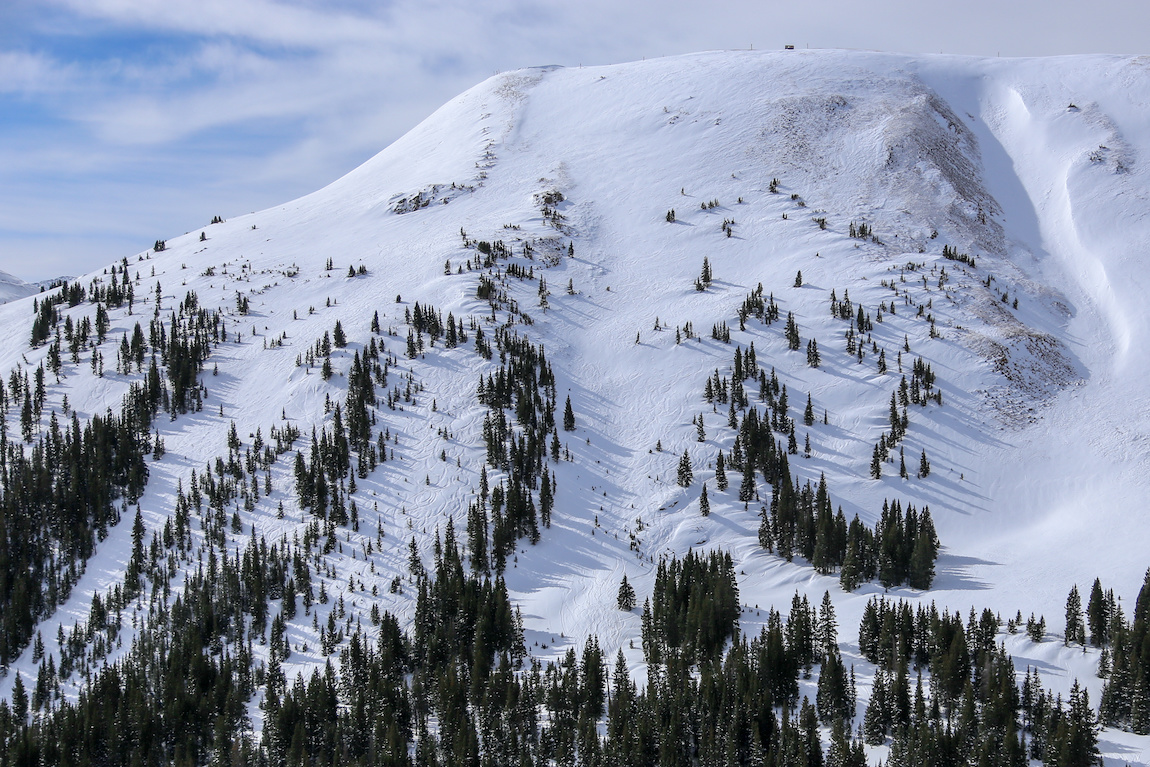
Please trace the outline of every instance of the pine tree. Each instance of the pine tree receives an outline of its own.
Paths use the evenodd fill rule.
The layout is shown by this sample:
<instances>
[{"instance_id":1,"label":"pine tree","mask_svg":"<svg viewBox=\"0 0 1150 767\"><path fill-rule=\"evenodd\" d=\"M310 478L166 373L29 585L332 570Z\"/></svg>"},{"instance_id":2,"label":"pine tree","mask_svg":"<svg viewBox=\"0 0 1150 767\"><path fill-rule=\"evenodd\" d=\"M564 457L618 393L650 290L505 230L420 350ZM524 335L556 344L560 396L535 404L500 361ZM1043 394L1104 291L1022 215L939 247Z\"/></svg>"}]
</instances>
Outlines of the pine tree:
<instances>
[{"instance_id":1,"label":"pine tree","mask_svg":"<svg viewBox=\"0 0 1150 767\"><path fill-rule=\"evenodd\" d=\"M924 590L928 590L932 585L939 544L930 514L929 509L925 508L920 518L909 565L908 583L911 587Z\"/></svg>"},{"instance_id":2,"label":"pine tree","mask_svg":"<svg viewBox=\"0 0 1150 767\"><path fill-rule=\"evenodd\" d=\"M877 443L874 447L872 454L872 459L870 467L870 475L872 479L881 479L882 475L881 460L881 452Z\"/></svg>"},{"instance_id":3,"label":"pine tree","mask_svg":"<svg viewBox=\"0 0 1150 767\"><path fill-rule=\"evenodd\" d=\"M796 322L792 311L788 313L784 335L788 343L788 348L792 351L797 351L801 345L801 341Z\"/></svg>"},{"instance_id":4,"label":"pine tree","mask_svg":"<svg viewBox=\"0 0 1150 767\"><path fill-rule=\"evenodd\" d=\"M907 479L909 476L906 468L904 452L903 448L900 445L899 472L899 476L904 479Z\"/></svg>"},{"instance_id":5,"label":"pine tree","mask_svg":"<svg viewBox=\"0 0 1150 767\"><path fill-rule=\"evenodd\" d=\"M630 612L636 607L636 594L633 587L629 583L624 573L618 592L617 599L617 605L618 609L626 612Z\"/></svg>"},{"instance_id":6,"label":"pine tree","mask_svg":"<svg viewBox=\"0 0 1150 767\"><path fill-rule=\"evenodd\" d=\"M891 720L887 708L887 688L885 675L880 669L875 673L870 701L865 711L862 728L864 740L868 745L880 745L884 743L887 729Z\"/></svg>"},{"instance_id":7,"label":"pine tree","mask_svg":"<svg viewBox=\"0 0 1150 767\"><path fill-rule=\"evenodd\" d=\"M1091 644L1097 647L1103 647L1107 642L1107 634L1110 622L1110 611L1108 602L1102 588L1100 580L1096 578L1092 587L1087 609L1087 620L1089 628Z\"/></svg>"},{"instance_id":8,"label":"pine tree","mask_svg":"<svg viewBox=\"0 0 1150 767\"><path fill-rule=\"evenodd\" d=\"M812 400L810 393L808 393L808 397L803 417L803 421L806 426L810 426L814 424L815 419Z\"/></svg>"},{"instance_id":9,"label":"pine tree","mask_svg":"<svg viewBox=\"0 0 1150 767\"><path fill-rule=\"evenodd\" d=\"M837 639L837 623L833 603L830 596L829 591L824 591L824 596L820 606L818 622L818 637L821 647L821 652L825 655L836 654L838 650Z\"/></svg>"},{"instance_id":10,"label":"pine tree","mask_svg":"<svg viewBox=\"0 0 1150 767\"><path fill-rule=\"evenodd\" d=\"M821 363L821 359L816 339L813 338L809 340L807 348L807 364L812 367L818 368Z\"/></svg>"},{"instance_id":11,"label":"pine tree","mask_svg":"<svg viewBox=\"0 0 1150 767\"><path fill-rule=\"evenodd\" d=\"M563 426L566 431L571 431L575 430L576 424L575 418L571 404L570 396L567 396L565 406L563 420Z\"/></svg>"},{"instance_id":12,"label":"pine tree","mask_svg":"<svg viewBox=\"0 0 1150 767\"><path fill-rule=\"evenodd\" d=\"M918 478L924 478L929 476L931 468L926 455L925 450L921 452L920 465L918 472Z\"/></svg>"},{"instance_id":13,"label":"pine tree","mask_svg":"<svg viewBox=\"0 0 1150 767\"><path fill-rule=\"evenodd\" d=\"M22 724L26 721L27 713L28 715L29 699L20 672L16 670L16 678L13 685L12 700L12 708L16 721Z\"/></svg>"},{"instance_id":14,"label":"pine tree","mask_svg":"<svg viewBox=\"0 0 1150 767\"><path fill-rule=\"evenodd\" d=\"M1066 623L1064 644L1069 644L1073 642L1084 644L1085 640L1085 630L1083 622L1082 607L1080 595L1076 585L1074 585L1069 593L1066 605Z\"/></svg>"},{"instance_id":15,"label":"pine tree","mask_svg":"<svg viewBox=\"0 0 1150 767\"><path fill-rule=\"evenodd\" d=\"M690 458L687 450L684 450L679 462L677 474L677 483L680 487L687 488L692 484L693 478L693 473Z\"/></svg>"},{"instance_id":16,"label":"pine tree","mask_svg":"<svg viewBox=\"0 0 1150 767\"><path fill-rule=\"evenodd\" d=\"M739 492L738 499L744 502L748 502L754 498L756 491L755 474L752 460L743 460L744 467L742 480Z\"/></svg>"},{"instance_id":17,"label":"pine tree","mask_svg":"<svg viewBox=\"0 0 1150 767\"><path fill-rule=\"evenodd\" d=\"M703 484L699 502L700 512L703 517L709 516L710 510L710 505L707 493L707 487L705 481Z\"/></svg>"},{"instance_id":18,"label":"pine tree","mask_svg":"<svg viewBox=\"0 0 1150 767\"><path fill-rule=\"evenodd\" d=\"M137 505L132 531L132 551L125 578L126 587L130 593L135 594L139 587L139 580L143 570L144 562L144 542L145 530L140 507ZM232 427L234 428L234 421Z\"/></svg>"},{"instance_id":19,"label":"pine tree","mask_svg":"<svg viewBox=\"0 0 1150 767\"><path fill-rule=\"evenodd\" d=\"M722 492L726 491L728 487L728 480L726 474L724 453L720 450L717 456L716 461L715 478L718 489Z\"/></svg>"},{"instance_id":20,"label":"pine tree","mask_svg":"<svg viewBox=\"0 0 1150 767\"><path fill-rule=\"evenodd\" d=\"M851 535L840 571L840 585L844 591L851 592L857 588L862 581L859 545L856 536Z\"/></svg>"}]
</instances>

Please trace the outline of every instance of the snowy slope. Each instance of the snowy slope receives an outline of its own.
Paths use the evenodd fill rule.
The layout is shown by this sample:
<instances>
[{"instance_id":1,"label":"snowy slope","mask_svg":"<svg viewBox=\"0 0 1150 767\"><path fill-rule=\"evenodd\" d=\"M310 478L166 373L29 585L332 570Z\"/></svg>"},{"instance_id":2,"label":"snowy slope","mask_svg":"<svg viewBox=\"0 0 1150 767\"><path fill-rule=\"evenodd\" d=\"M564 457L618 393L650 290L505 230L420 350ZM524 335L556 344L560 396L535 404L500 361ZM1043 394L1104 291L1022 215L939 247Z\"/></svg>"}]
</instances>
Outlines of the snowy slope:
<instances>
[{"instance_id":1,"label":"snowy slope","mask_svg":"<svg viewBox=\"0 0 1150 767\"><path fill-rule=\"evenodd\" d=\"M418 301L460 318L487 318L463 238L535 245L533 268L551 288L547 311L538 306L537 280L509 281L508 290L535 322L516 329L544 347L579 422L566 441L574 460L555 466L559 489L553 525L535 547L522 540L507 582L525 617L529 650L546 659L595 633L610 657L620 646L639 671L639 616L617 611L613 597L624 572L645 597L659 555L699 547L729 549L736 559L748 633L772 603L784 609L796 589L817 601L828 588L837 606L843 651L857 657L855 627L874 583L849 594L804 564L783 562L757 546L758 506L715 491L711 462L733 439L723 406L714 413L701 394L708 374L730 368L734 346L754 343L760 365L775 368L798 419L807 393L829 422L809 427L812 457L792 456L791 469L803 479L826 475L835 504L873 524L886 497L930 508L944 546L932 591L891 590L953 608L1044 613L1055 632L1071 585L1087 590L1096 575L1130 604L1150 563L1141 509L1150 457L1150 315L1144 303L1150 181L1142 160L1150 150L1150 59L1109 57L1015 60L794 51L713 53L598 68L528 70L496 76L455 99L360 168L310 196L168 240L166 251L129 256L139 317L113 311L103 378L93 376L86 356L49 389L50 410L66 397L83 418L115 406L133 379L110 371L121 335L152 315L158 282L164 313L193 289L204 306L222 308L242 342L222 345L210 360L204 411L157 424L168 454L154 464L142 508L150 531L171 514L176 485L225 450L232 420L243 438L289 419L306 435L347 388L342 374L328 381L295 361L339 320L352 343L333 358L344 375L378 311L387 346L425 387L412 406L380 411L378 427L399 434L396 456L357 486L365 535L349 534L331 589L344 589L351 571L367 588L346 597L351 610L366 614L377 584L380 607L410 617L413 596L387 593L392 576L406 573L407 543L415 535L425 555L450 515L460 528L484 458L476 380L496 367L464 347L403 359L404 311ZM937 372L945 405L911 409L906 454L912 470L922 449L933 463L929 478L902 480L888 464L880 481L869 478L870 451L883 430L904 337L903 367L921 355ZM122 579L130 544L130 517L106 539L69 602L41 628L51 653L58 626L84 619L92 595ZM1081 677L1097 701L1096 653L1004 636L1020 670L1038 664L1048 685L1064 692ZM895 300L899 308L872 332L892 369L886 374L844 352L845 323L829 315L831 289L867 309ZM737 306L759 284L823 351L818 369L786 347L781 324L738 327ZM273 471L277 489L243 520L271 539L303 530L288 464ZM31 300L0 306L0 371L37 365L47 351L28 348ZM1150 764L1150 741L1107 732L1103 751L1119 762ZM310 621L296 619L290 671L322 662ZM684 448L693 456L696 482L685 490L673 481ZM943 244L978 258L975 270L941 258ZM367 561L361 543L374 536L376 513L387 535ZM706 256L716 279L704 293L692 287ZM939 338L903 299L907 296L933 313ZM849 237L851 223L868 223L880 241ZM710 338L710 327L723 321L731 327L731 345ZM702 338L676 344L675 329L688 321ZM711 516L698 514L700 483L711 491ZM704 413L707 441L697 442L692 417ZM236 314L236 292L250 298L250 315ZM35 673L28 652L17 669ZM64 310L78 318L92 306Z\"/></svg>"},{"instance_id":2,"label":"snowy slope","mask_svg":"<svg viewBox=\"0 0 1150 767\"><path fill-rule=\"evenodd\" d=\"M29 283L7 273L0 272L0 303L6 303L38 293L43 289L70 279L66 277Z\"/></svg>"}]
</instances>

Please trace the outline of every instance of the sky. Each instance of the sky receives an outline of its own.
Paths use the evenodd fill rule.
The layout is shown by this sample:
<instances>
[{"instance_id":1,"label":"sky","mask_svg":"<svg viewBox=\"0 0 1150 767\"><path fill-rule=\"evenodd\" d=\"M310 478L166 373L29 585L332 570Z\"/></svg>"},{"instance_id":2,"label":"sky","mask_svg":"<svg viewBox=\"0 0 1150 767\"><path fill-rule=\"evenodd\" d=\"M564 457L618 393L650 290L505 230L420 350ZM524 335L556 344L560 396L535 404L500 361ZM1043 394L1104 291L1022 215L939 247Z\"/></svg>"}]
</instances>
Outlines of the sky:
<instances>
[{"instance_id":1,"label":"sky","mask_svg":"<svg viewBox=\"0 0 1150 767\"><path fill-rule=\"evenodd\" d=\"M217 214L226 218L272 206L317 190L364 162L456 95L497 72L536 65L599 65L706 50L796 46L992 56L1039 56L1087 53L1146 53L1150 5L1129 0L967 0L870 0L712 2L459 0L0 0L0 270L29 281L87 273L144 250L155 241L203 227Z\"/></svg>"}]
</instances>

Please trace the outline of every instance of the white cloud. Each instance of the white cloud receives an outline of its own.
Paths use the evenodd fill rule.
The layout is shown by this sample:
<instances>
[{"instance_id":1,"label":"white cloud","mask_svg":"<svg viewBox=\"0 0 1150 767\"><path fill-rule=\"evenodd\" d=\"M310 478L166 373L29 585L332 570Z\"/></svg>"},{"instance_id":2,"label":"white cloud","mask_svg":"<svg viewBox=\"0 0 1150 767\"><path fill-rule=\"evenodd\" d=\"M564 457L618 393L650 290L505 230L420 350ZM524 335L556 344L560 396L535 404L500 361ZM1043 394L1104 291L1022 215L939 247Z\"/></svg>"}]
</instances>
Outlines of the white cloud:
<instances>
[{"instance_id":1,"label":"white cloud","mask_svg":"<svg viewBox=\"0 0 1150 767\"><path fill-rule=\"evenodd\" d=\"M75 71L70 67L63 65L51 58L42 54L19 51L0 51L0 93L21 94L26 95L56 93L71 87L75 80Z\"/></svg>"},{"instance_id":2,"label":"white cloud","mask_svg":"<svg viewBox=\"0 0 1150 767\"><path fill-rule=\"evenodd\" d=\"M334 44L376 39L381 31L380 22L368 15L342 12L336 2L309 7L305 4L262 0L102 0L59 0L58 4L66 7L76 14L118 25L208 37L243 38L269 44L306 48L321 48Z\"/></svg>"}]
</instances>

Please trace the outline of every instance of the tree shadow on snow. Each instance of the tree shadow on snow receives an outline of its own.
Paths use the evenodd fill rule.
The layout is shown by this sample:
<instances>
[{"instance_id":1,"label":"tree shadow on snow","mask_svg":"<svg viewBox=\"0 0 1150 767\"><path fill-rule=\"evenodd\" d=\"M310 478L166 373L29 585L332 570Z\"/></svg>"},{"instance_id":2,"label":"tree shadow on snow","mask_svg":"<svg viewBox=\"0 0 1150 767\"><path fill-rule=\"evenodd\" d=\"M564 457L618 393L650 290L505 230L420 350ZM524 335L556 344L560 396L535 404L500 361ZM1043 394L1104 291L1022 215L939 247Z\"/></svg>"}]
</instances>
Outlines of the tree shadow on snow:
<instances>
[{"instance_id":1,"label":"tree shadow on snow","mask_svg":"<svg viewBox=\"0 0 1150 767\"><path fill-rule=\"evenodd\" d=\"M977 566L1000 566L1000 563L993 562L973 557L962 556L941 552L936 562L936 573L932 586L932 590L989 590L993 585L973 576L970 571Z\"/></svg>"}]
</instances>

